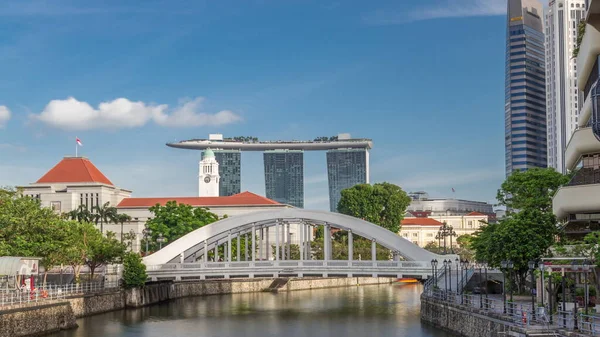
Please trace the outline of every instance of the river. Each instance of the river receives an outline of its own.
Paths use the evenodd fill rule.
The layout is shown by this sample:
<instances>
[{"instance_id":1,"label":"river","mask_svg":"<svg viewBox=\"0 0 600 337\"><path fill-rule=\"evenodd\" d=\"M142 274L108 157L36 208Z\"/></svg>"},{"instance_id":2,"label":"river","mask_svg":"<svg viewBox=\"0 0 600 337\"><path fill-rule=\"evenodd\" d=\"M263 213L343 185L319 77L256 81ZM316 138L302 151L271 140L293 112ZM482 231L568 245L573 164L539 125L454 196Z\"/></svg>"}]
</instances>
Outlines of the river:
<instances>
[{"instance_id":1,"label":"river","mask_svg":"<svg viewBox=\"0 0 600 337\"><path fill-rule=\"evenodd\" d=\"M421 324L419 316L420 305L419 297L423 287L419 284L365 286L273 293L254 293L186 298L134 310L125 310L79 319L79 328L50 335L54 337L172 337L229 337L278 336L293 337L308 336L312 337L325 336L373 337L386 336L409 337L448 337L452 335L432 327Z\"/></svg>"}]
</instances>

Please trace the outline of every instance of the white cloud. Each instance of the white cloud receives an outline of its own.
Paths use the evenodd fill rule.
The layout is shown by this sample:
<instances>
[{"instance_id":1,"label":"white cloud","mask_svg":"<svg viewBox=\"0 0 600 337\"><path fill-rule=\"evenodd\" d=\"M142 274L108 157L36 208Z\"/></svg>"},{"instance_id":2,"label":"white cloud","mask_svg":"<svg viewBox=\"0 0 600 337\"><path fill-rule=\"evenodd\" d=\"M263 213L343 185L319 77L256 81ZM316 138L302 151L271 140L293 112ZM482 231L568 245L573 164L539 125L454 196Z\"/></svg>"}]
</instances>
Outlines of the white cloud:
<instances>
[{"instance_id":1,"label":"white cloud","mask_svg":"<svg viewBox=\"0 0 600 337\"><path fill-rule=\"evenodd\" d=\"M506 13L506 1L502 0L463 0L459 1L453 0L441 0L439 3L428 7L422 7L401 12L401 11L378 10L367 14L363 17L363 21L368 24L375 25L390 25L418 21L445 18L470 17L479 16L491 16L502 15Z\"/></svg>"},{"instance_id":2,"label":"white cloud","mask_svg":"<svg viewBox=\"0 0 600 337\"><path fill-rule=\"evenodd\" d=\"M501 182L504 178L504 172L500 169L494 168L483 169L459 173L447 171L427 172L420 172L417 176L401 179L397 183L405 190L417 189L440 188L446 187L447 189L463 185L471 185L482 182L497 180Z\"/></svg>"},{"instance_id":3,"label":"white cloud","mask_svg":"<svg viewBox=\"0 0 600 337\"><path fill-rule=\"evenodd\" d=\"M6 106L2 105L0 105L0 128L3 128L11 117L11 111Z\"/></svg>"},{"instance_id":4,"label":"white cloud","mask_svg":"<svg viewBox=\"0 0 600 337\"><path fill-rule=\"evenodd\" d=\"M12 150L20 152L24 152L28 149L25 146L7 143L0 143L0 150Z\"/></svg>"},{"instance_id":5,"label":"white cloud","mask_svg":"<svg viewBox=\"0 0 600 337\"><path fill-rule=\"evenodd\" d=\"M194 127L208 125L222 125L240 121L241 117L230 111L226 110L213 114L200 112L201 104L204 99L200 97L193 100L189 100L170 110L167 104L148 104L140 101L134 102L124 98L119 98L109 102L100 103L97 109L86 102L79 101L73 97L63 100L53 100L49 102L41 113L32 115L32 118L57 128L71 130L108 129L131 128L140 127L151 121L161 126L180 127Z\"/></svg>"}]
</instances>

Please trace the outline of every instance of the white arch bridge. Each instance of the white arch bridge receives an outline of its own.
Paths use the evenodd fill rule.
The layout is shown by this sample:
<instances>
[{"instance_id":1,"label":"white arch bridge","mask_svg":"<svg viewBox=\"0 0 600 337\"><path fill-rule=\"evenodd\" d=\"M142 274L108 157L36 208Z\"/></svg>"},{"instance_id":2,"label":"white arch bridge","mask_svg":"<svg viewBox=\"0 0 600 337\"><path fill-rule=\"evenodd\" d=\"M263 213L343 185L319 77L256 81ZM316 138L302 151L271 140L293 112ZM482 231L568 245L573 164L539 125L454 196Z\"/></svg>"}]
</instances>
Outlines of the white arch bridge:
<instances>
[{"instance_id":1,"label":"white arch bridge","mask_svg":"<svg viewBox=\"0 0 600 337\"><path fill-rule=\"evenodd\" d=\"M288 277L305 277L309 276L324 277L355 277L359 276L411 278L424 279L432 275L431 260L449 258L453 259L458 256L441 256L423 249L387 229L363 220L337 213L288 208L281 210L251 213L227 218L208 225L191 232L158 251L144 258L149 277L153 280L175 280L221 278ZM331 230L336 228L347 231L348 260L332 260L332 249ZM369 260L354 260L354 234L371 241L371 255ZM315 250L311 246L313 228L323 226L324 239L322 254L323 260L316 260ZM377 243L391 251L389 260L376 260L376 247ZM213 261L209 255L219 256L215 254L221 245L224 252L224 261ZM291 242L297 242L300 254L292 259ZM231 255L235 244L235 256ZM295 241L291 239L293 233Z\"/></svg>"}]
</instances>

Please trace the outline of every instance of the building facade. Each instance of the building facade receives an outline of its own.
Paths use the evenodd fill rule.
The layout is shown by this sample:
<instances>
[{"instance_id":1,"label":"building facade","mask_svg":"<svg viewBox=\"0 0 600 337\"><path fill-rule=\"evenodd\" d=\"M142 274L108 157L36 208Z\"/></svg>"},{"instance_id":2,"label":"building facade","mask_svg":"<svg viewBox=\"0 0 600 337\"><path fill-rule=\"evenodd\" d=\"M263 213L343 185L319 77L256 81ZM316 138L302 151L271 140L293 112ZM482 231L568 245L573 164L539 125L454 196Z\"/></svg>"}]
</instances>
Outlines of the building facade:
<instances>
[{"instance_id":1,"label":"building facade","mask_svg":"<svg viewBox=\"0 0 600 337\"><path fill-rule=\"evenodd\" d=\"M213 150L216 160L219 164L219 196L229 196L241 193L241 150ZM204 151L202 153L201 159L204 159Z\"/></svg>"},{"instance_id":2,"label":"building facade","mask_svg":"<svg viewBox=\"0 0 600 337\"><path fill-rule=\"evenodd\" d=\"M300 208L304 208L304 170L303 151L299 150L273 150L264 152L264 161L265 189L267 198L285 204Z\"/></svg>"},{"instance_id":3,"label":"building facade","mask_svg":"<svg viewBox=\"0 0 600 337\"><path fill-rule=\"evenodd\" d=\"M444 215L427 217L410 217L410 214L403 219L400 234L402 237L421 247L424 247L429 244L434 243L440 247L444 247L444 238L435 238L441 226L445 223L450 226L452 226L456 236L452 238L452 246L456 248L456 237L467 234L472 235L482 226L491 221L490 216L476 212L473 212L465 215L449 216ZM446 237L446 247L450 250L450 237Z\"/></svg>"},{"instance_id":4,"label":"building facade","mask_svg":"<svg viewBox=\"0 0 600 337\"><path fill-rule=\"evenodd\" d=\"M329 192L330 212L337 212L337 206L341 197L341 190L352 187L355 185L369 183L369 153L367 149L337 149L327 151L327 165Z\"/></svg>"},{"instance_id":5,"label":"building facade","mask_svg":"<svg viewBox=\"0 0 600 337\"><path fill-rule=\"evenodd\" d=\"M543 5L537 0L508 0L505 75L505 168L507 177L514 171L539 167L543 168L547 167L546 99L545 68L545 42L543 26Z\"/></svg>"},{"instance_id":6,"label":"building facade","mask_svg":"<svg viewBox=\"0 0 600 337\"><path fill-rule=\"evenodd\" d=\"M495 213L493 209L493 205L486 202L459 199L441 198L430 198L426 192L421 191L408 193L412 200L406 210L412 213L423 213L423 216L444 216L465 215L475 211L489 216L495 219Z\"/></svg>"},{"instance_id":7,"label":"building facade","mask_svg":"<svg viewBox=\"0 0 600 337\"><path fill-rule=\"evenodd\" d=\"M581 105L581 100L578 92L577 81L577 69L576 60L573 56L577 40L578 23L585 18L585 0L551 0L546 15L545 35L546 41L546 81L547 103L547 140L548 166L562 173L566 173L564 154L568 140L577 127L579 109Z\"/></svg>"},{"instance_id":8,"label":"building facade","mask_svg":"<svg viewBox=\"0 0 600 337\"><path fill-rule=\"evenodd\" d=\"M598 84L600 77L600 0L587 0L586 5L586 24L585 31L580 44L576 62L578 71L577 86L584 103L579 109L578 128L571 136L567 144L565 152L565 167L574 175L569 183L558 190L553 199L553 211L559 221L563 224L565 234L571 239L580 240L587 234L600 229L600 88Z\"/></svg>"},{"instance_id":9,"label":"building facade","mask_svg":"<svg viewBox=\"0 0 600 337\"><path fill-rule=\"evenodd\" d=\"M208 149L203 152L203 158L199 164L199 197L212 197L219 196L220 177L219 172L219 164L215 158L214 152L210 149Z\"/></svg>"}]
</instances>

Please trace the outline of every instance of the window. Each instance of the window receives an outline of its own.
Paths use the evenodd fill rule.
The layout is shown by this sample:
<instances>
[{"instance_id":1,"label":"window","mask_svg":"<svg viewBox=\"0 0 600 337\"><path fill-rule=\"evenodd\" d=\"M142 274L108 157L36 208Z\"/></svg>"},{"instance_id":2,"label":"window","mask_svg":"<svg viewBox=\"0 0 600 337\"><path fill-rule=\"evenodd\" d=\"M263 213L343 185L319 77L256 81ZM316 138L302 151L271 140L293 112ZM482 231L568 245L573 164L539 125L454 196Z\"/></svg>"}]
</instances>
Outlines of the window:
<instances>
[{"instance_id":1,"label":"window","mask_svg":"<svg viewBox=\"0 0 600 337\"><path fill-rule=\"evenodd\" d=\"M52 201L51 203L51 207L52 211L60 213L61 211L61 202L59 201Z\"/></svg>"},{"instance_id":2,"label":"window","mask_svg":"<svg viewBox=\"0 0 600 337\"><path fill-rule=\"evenodd\" d=\"M404 238L405 237L408 237L408 233L403 233ZM137 220L137 219L136 218L136 220Z\"/></svg>"},{"instance_id":3,"label":"window","mask_svg":"<svg viewBox=\"0 0 600 337\"><path fill-rule=\"evenodd\" d=\"M426 236L429 237L433 237L434 236L433 233L427 233Z\"/></svg>"},{"instance_id":4,"label":"window","mask_svg":"<svg viewBox=\"0 0 600 337\"><path fill-rule=\"evenodd\" d=\"M413 236L414 237L418 237L418 233L413 233L412 237Z\"/></svg>"}]
</instances>

